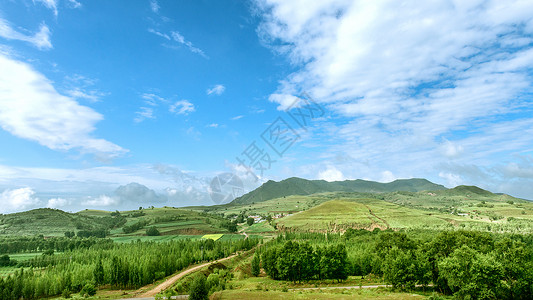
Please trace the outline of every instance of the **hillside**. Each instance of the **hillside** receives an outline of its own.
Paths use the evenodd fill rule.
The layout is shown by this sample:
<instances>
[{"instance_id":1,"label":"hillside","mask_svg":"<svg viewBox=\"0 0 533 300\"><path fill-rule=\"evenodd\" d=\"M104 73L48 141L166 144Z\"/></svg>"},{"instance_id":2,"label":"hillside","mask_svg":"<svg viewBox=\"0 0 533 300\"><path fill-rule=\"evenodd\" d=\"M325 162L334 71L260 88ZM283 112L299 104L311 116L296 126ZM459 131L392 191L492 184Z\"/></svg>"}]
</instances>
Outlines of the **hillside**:
<instances>
[{"instance_id":1,"label":"hillside","mask_svg":"<svg viewBox=\"0 0 533 300\"><path fill-rule=\"evenodd\" d=\"M454 228L487 231L525 233L533 231L533 203L506 195L494 194L476 187L467 187L461 186L450 190L414 192L395 192L371 195L367 199L356 194L342 193L333 193L328 195L329 199L312 208L298 212L277 220L276 224L279 230L297 231L342 232L348 228L372 230L376 228L383 229L430 229L441 230ZM301 205L307 203L316 203L317 195L311 196L299 196L298 201ZM274 202L282 199L267 201Z\"/></svg>"},{"instance_id":2,"label":"hillside","mask_svg":"<svg viewBox=\"0 0 533 300\"><path fill-rule=\"evenodd\" d=\"M93 230L106 230L114 225L114 220L109 214L103 218L98 218L66 212L57 209L41 208L28 211L4 215L0 215L0 234L5 235L12 235L27 236L34 235L55 236L64 236L65 231L71 231L76 232L82 230L90 231Z\"/></svg>"},{"instance_id":3,"label":"hillside","mask_svg":"<svg viewBox=\"0 0 533 300\"><path fill-rule=\"evenodd\" d=\"M84 210L77 213L70 213L55 209L44 208L4 215L0 215L0 234L7 236L34 236L38 235L49 236L64 236L66 232L72 232L76 234L81 231L92 232L98 231L106 233L109 237L130 239L135 237L146 236L146 227L156 227L162 236L169 236L202 235L210 233L230 233L224 226L227 220L216 215L168 207L138 210L117 212L98 210Z\"/></svg>"},{"instance_id":4,"label":"hillside","mask_svg":"<svg viewBox=\"0 0 533 300\"><path fill-rule=\"evenodd\" d=\"M429 191L446 190L444 186L433 183L425 179L402 179L387 183L382 183L371 181L359 180L352 180L329 182L322 180L309 180L293 177L277 182L270 180L258 188L234 200L231 204L248 204L256 202L260 202L292 195L309 195L318 193L335 192L384 193L398 191L416 192L421 191Z\"/></svg>"}]
</instances>

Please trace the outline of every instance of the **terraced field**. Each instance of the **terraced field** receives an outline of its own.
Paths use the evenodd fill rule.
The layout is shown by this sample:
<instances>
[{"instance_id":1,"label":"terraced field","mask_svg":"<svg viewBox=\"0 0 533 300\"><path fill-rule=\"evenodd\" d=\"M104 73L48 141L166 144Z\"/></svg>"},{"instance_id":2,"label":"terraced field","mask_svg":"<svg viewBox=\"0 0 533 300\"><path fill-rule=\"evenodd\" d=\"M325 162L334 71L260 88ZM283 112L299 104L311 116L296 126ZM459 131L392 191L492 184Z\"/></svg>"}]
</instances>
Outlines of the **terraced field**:
<instances>
[{"instance_id":1,"label":"terraced field","mask_svg":"<svg viewBox=\"0 0 533 300\"><path fill-rule=\"evenodd\" d=\"M526 202L515 203L488 200L484 203L476 199L452 208L448 207L446 202L441 203L440 207L418 207L414 205L398 204L377 199L358 199L340 198L343 200L334 200L323 203L313 208L277 220L276 225L281 230L313 231L322 232L328 231L341 232L349 228L355 228L372 230L376 228L383 229L451 229L455 228L512 232L527 232L533 228L531 208L533 204Z\"/></svg>"}]
</instances>

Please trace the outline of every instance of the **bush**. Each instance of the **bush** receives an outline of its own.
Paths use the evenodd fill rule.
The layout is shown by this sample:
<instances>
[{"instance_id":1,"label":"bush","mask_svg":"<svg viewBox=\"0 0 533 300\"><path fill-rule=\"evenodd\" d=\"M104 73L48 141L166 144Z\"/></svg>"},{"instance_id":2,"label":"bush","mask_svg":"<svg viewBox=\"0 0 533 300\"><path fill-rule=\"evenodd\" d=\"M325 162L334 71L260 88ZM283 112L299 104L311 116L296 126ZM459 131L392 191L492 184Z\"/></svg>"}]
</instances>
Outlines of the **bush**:
<instances>
[{"instance_id":1,"label":"bush","mask_svg":"<svg viewBox=\"0 0 533 300\"><path fill-rule=\"evenodd\" d=\"M93 284L89 283L85 285L80 292L80 296L81 295L84 297L94 296L96 293L96 289Z\"/></svg>"},{"instance_id":2,"label":"bush","mask_svg":"<svg viewBox=\"0 0 533 300\"><path fill-rule=\"evenodd\" d=\"M194 300L203 300L208 299L208 292L206 284L206 279L204 275L200 274L195 277L190 286L189 291L189 298L187 299Z\"/></svg>"},{"instance_id":3,"label":"bush","mask_svg":"<svg viewBox=\"0 0 533 300\"><path fill-rule=\"evenodd\" d=\"M151 227L146 230L146 234L149 236L159 236L160 234L160 233L156 227L154 226Z\"/></svg>"}]
</instances>

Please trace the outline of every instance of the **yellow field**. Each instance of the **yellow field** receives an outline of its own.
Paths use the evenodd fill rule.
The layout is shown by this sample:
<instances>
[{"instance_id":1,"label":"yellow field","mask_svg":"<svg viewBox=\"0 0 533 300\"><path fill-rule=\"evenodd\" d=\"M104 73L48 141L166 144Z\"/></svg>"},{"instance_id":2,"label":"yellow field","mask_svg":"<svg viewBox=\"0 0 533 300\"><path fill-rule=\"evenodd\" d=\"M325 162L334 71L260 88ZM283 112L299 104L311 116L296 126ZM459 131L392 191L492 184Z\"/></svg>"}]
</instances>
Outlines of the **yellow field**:
<instances>
[{"instance_id":1,"label":"yellow field","mask_svg":"<svg viewBox=\"0 0 533 300\"><path fill-rule=\"evenodd\" d=\"M215 241L221 238L224 234L207 234L201 237L204 239L211 239Z\"/></svg>"}]
</instances>

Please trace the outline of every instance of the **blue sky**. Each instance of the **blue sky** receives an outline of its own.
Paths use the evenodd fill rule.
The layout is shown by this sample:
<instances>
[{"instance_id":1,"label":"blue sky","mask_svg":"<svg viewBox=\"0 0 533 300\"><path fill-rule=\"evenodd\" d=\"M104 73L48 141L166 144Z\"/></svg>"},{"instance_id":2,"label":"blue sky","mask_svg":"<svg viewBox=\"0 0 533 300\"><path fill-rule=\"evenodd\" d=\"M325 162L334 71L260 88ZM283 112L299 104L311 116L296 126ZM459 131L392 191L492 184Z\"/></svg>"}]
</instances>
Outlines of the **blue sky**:
<instances>
[{"instance_id":1,"label":"blue sky","mask_svg":"<svg viewBox=\"0 0 533 300\"><path fill-rule=\"evenodd\" d=\"M110 209L144 206L213 204L208 191L213 176L228 171L242 179L245 192L269 179L278 180L293 176L324 180L365 179L386 182L401 178L422 177L449 187L461 184L473 185L533 200L533 123L532 112L533 21L531 1L436 1L431 3L384 1L145 1L5 0L0 2L0 200L5 203L0 212L12 212L38 207L52 207L75 211L86 207ZM280 155L266 142L264 131L278 118L293 129L294 142ZM253 144L261 153L263 172L254 164L249 170L239 163ZM304 127L289 115L304 110L311 104L322 109Z\"/></svg>"}]
</instances>

